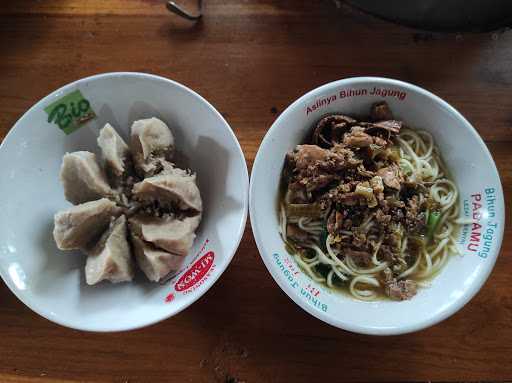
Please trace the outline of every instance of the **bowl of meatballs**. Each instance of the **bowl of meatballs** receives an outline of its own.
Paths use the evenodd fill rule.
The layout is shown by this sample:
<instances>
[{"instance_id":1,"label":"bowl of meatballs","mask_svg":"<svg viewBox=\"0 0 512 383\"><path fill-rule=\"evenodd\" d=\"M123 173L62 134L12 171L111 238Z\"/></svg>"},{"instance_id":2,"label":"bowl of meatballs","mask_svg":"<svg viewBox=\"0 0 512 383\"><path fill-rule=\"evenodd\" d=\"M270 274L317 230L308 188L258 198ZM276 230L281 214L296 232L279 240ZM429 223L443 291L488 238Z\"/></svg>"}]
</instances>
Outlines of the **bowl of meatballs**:
<instances>
[{"instance_id":1,"label":"bowl of meatballs","mask_svg":"<svg viewBox=\"0 0 512 383\"><path fill-rule=\"evenodd\" d=\"M5 182L0 187L3 211L2 218L0 274L7 285L19 299L37 313L54 322L72 328L91 331L123 331L150 325L176 314L197 300L213 285L227 267L236 251L245 227L247 215L248 172L240 146L229 125L210 103L187 87L162 77L140 73L108 73L82 79L58 89L37 103L19 119L0 146L0 157L5 165L0 171Z\"/></svg>"}]
</instances>

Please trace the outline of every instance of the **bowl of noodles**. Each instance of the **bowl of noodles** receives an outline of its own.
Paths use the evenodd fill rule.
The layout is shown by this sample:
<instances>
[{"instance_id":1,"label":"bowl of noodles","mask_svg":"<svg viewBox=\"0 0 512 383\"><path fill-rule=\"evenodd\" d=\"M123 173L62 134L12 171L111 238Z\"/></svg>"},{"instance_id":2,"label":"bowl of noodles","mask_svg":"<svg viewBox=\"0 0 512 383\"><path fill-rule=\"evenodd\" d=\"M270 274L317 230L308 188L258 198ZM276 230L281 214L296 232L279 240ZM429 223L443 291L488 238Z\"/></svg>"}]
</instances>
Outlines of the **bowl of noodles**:
<instances>
[{"instance_id":1,"label":"bowl of noodles","mask_svg":"<svg viewBox=\"0 0 512 383\"><path fill-rule=\"evenodd\" d=\"M310 314L336 327L365 334L387 335L411 332L436 324L456 312L476 294L488 278L500 250L504 225L504 205L502 188L495 164L486 146L476 131L462 115L440 98L417 86L387 78L361 77L332 82L307 93L292 104L279 116L264 138L254 162L250 190L250 212L253 231L262 259L272 276L289 297Z\"/></svg>"}]
</instances>

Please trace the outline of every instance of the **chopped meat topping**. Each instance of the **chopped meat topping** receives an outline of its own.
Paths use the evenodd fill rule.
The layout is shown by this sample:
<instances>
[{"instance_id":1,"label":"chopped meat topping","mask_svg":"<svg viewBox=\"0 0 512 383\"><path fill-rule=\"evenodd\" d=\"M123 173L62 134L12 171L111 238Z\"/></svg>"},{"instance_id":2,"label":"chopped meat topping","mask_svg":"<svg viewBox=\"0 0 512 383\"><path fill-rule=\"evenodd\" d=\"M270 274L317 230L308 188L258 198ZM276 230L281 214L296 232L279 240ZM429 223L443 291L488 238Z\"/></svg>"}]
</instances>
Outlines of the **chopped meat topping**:
<instances>
[{"instance_id":1,"label":"chopped meat topping","mask_svg":"<svg viewBox=\"0 0 512 383\"><path fill-rule=\"evenodd\" d=\"M374 121L391 120L393 119L393 115L387 103L385 102L380 102L373 105L372 106L370 110L370 118Z\"/></svg>"},{"instance_id":2,"label":"chopped meat topping","mask_svg":"<svg viewBox=\"0 0 512 383\"><path fill-rule=\"evenodd\" d=\"M351 130L351 132L344 135L343 142L346 146L358 148L369 147L374 141L371 136L364 132L364 128L358 126L354 126Z\"/></svg>"},{"instance_id":3,"label":"chopped meat topping","mask_svg":"<svg viewBox=\"0 0 512 383\"><path fill-rule=\"evenodd\" d=\"M390 133L397 134L399 133L403 125L404 124L400 121L392 120L389 120L385 121L381 121L373 124L373 127L378 128L380 128L389 131Z\"/></svg>"},{"instance_id":4,"label":"chopped meat topping","mask_svg":"<svg viewBox=\"0 0 512 383\"><path fill-rule=\"evenodd\" d=\"M400 190L401 184L403 181L403 177L400 170L397 165L390 165L390 166L382 168L377 171L377 175L381 177L385 185L396 190Z\"/></svg>"},{"instance_id":5,"label":"chopped meat topping","mask_svg":"<svg viewBox=\"0 0 512 383\"><path fill-rule=\"evenodd\" d=\"M356 120L350 117L342 115L331 115L321 119L318 123L313 133L312 141L316 145L327 148L331 147L341 141L343 133L350 129L350 126L356 122Z\"/></svg>"},{"instance_id":6,"label":"chopped meat topping","mask_svg":"<svg viewBox=\"0 0 512 383\"><path fill-rule=\"evenodd\" d=\"M417 291L417 283L412 280L402 280L400 281L394 280L390 283L386 284L385 292L391 299L398 300L407 300L411 298L416 295Z\"/></svg>"},{"instance_id":7,"label":"chopped meat topping","mask_svg":"<svg viewBox=\"0 0 512 383\"><path fill-rule=\"evenodd\" d=\"M322 118L315 127L309 144L299 145L287 155L282 177L287 187L286 203L315 206L315 211L322 210L315 218L319 221L303 221L305 225L311 224L312 229L303 230L292 221L288 221L287 234L290 239L298 242L315 241L331 258L335 253L340 261L349 260L350 267L373 268L386 261L386 269L380 273L379 280L385 292L391 299L400 300L409 299L416 294L417 286L415 281L397 278L406 270L412 266L424 247L424 241L427 234L427 213L440 209L429 193L432 184L414 178L400 168L401 153L404 153L403 142L397 139L403 127L403 122L395 120L386 103L378 103L372 106L370 121L360 121L344 115L333 115ZM320 274L331 283L336 279L331 272L329 278L322 268L328 266L320 261L322 265ZM326 249L325 234L330 240ZM308 242L301 250L310 247ZM374 258L382 263L373 263Z\"/></svg>"}]
</instances>

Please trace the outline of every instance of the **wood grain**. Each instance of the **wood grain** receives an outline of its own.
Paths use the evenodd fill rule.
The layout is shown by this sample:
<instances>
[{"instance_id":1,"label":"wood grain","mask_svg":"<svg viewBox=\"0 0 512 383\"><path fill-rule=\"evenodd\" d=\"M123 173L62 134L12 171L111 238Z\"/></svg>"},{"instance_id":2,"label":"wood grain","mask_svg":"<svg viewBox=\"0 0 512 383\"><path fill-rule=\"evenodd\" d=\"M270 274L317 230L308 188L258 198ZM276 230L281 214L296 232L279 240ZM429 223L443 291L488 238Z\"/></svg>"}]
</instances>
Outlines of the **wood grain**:
<instances>
[{"instance_id":1,"label":"wood grain","mask_svg":"<svg viewBox=\"0 0 512 383\"><path fill-rule=\"evenodd\" d=\"M302 93L324 83L349 76L378 75L402 79L430 89L460 110L472 122L489 146L501 174L507 201L512 197L512 32L476 35L428 35L386 23L325 1L300 2L289 0L207 0L204 19L193 25L167 13L161 1L143 0L65 0L23 1L5 3L0 11L0 74L0 140L4 137L18 118L35 102L59 86L85 76L107 71L144 71L166 76L190 86L212 102L230 123L240 141L250 167L263 136L278 114ZM481 292L460 312L437 326L412 335L381 338L352 334L327 326L302 311L280 291L261 262L248 224L242 243L230 267L212 289L194 305L177 316L152 327L133 332L106 335L83 333L59 327L31 312L0 282L0 382L225 382L238 380L248 382L308 382L320 378L330 381L495 381L512 379L512 245L510 224L495 270Z\"/></svg>"}]
</instances>

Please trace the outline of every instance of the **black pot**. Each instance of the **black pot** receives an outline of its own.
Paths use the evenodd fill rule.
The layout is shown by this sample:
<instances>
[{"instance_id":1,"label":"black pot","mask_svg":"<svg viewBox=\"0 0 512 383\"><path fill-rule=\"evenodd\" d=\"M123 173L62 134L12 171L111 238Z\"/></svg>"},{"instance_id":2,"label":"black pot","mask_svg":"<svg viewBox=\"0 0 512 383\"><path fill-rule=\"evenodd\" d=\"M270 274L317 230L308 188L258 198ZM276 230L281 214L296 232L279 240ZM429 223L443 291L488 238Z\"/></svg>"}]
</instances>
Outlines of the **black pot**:
<instances>
[{"instance_id":1,"label":"black pot","mask_svg":"<svg viewBox=\"0 0 512 383\"><path fill-rule=\"evenodd\" d=\"M345 0L351 5L375 16L407 26L434 31L444 31L461 32L465 31L480 32L494 30L512 26L512 0L507 0Z\"/></svg>"}]
</instances>

